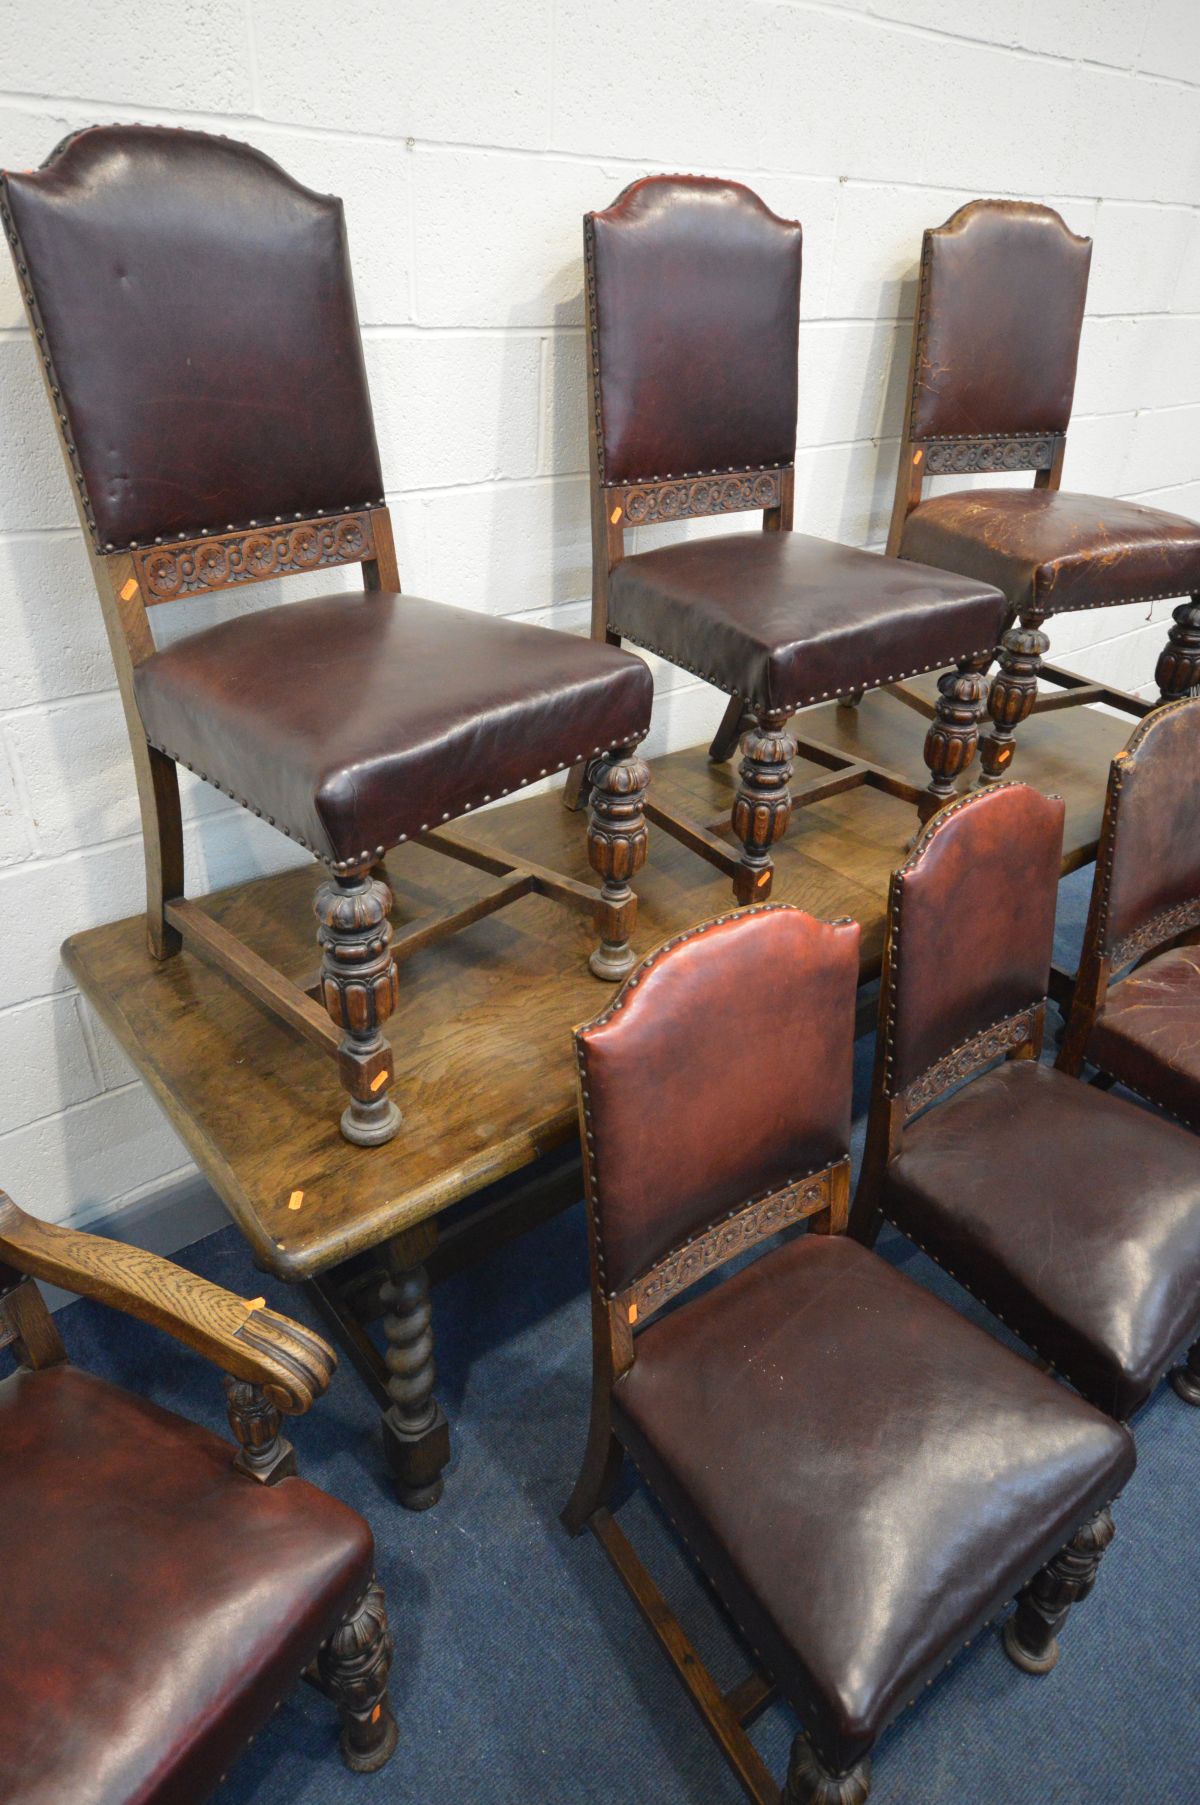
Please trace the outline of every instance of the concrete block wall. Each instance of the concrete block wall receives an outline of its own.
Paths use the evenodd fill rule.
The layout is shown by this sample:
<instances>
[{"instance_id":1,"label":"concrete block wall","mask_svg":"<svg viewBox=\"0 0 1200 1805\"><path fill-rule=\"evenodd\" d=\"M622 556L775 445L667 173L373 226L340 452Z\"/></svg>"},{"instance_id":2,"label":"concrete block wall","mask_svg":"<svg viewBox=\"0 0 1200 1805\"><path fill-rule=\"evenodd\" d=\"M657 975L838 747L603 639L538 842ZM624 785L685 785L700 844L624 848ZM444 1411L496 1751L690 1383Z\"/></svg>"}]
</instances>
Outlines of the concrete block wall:
<instances>
[{"instance_id":1,"label":"concrete block wall","mask_svg":"<svg viewBox=\"0 0 1200 1805\"><path fill-rule=\"evenodd\" d=\"M37 164L67 130L102 119L188 123L252 140L308 184L344 194L386 480L406 588L470 606L583 631L590 583L579 218L643 171L687 169L738 175L806 227L796 521L805 530L879 547L890 509L920 233L979 193L1047 199L1096 244L1066 483L1200 515L1200 10L1193 0L555 0L43 0L40 8L3 0L0 162ZM40 1213L83 1221L150 1198L188 1172L184 1150L71 985L57 952L66 933L140 907L141 855L132 772L97 605L13 280L0 269L0 1144L0 1182ZM198 891L296 860L295 847L192 781L186 791L189 866ZM1137 689L1149 683L1169 604L1067 618L1052 637L1077 668ZM722 703L685 674L663 667L652 751L706 739ZM175 609L168 633L278 598L265 588Z\"/></svg>"}]
</instances>

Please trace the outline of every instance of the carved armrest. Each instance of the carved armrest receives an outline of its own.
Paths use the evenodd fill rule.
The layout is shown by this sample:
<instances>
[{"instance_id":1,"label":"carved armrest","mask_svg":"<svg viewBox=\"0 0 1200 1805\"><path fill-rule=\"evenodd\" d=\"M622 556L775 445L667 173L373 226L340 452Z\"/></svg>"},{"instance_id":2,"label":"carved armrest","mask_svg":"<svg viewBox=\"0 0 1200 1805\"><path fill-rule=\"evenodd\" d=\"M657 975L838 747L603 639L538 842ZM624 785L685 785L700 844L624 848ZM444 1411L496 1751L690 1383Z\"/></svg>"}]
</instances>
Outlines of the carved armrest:
<instances>
[{"instance_id":1,"label":"carved armrest","mask_svg":"<svg viewBox=\"0 0 1200 1805\"><path fill-rule=\"evenodd\" d=\"M301 1415L327 1387L336 1365L335 1354L319 1337L254 1300L249 1302L153 1253L78 1230L54 1226L28 1216L0 1190L0 1259L22 1274L59 1285L141 1319L170 1334L235 1378L260 1388L277 1411Z\"/></svg>"}]
</instances>

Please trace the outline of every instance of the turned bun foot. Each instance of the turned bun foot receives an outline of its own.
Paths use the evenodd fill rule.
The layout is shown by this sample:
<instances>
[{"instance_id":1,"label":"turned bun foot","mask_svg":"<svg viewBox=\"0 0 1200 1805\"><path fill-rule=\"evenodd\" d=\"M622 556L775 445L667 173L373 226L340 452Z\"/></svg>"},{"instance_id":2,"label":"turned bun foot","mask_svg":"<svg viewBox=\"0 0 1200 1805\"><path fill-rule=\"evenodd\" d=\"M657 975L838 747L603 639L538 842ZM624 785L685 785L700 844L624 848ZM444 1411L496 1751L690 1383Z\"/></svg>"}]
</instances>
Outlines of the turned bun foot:
<instances>
[{"instance_id":1,"label":"turned bun foot","mask_svg":"<svg viewBox=\"0 0 1200 1805\"><path fill-rule=\"evenodd\" d=\"M1057 1639L1052 1638L1046 1648L1039 1653L1032 1652L1021 1643L1018 1631L1017 1615L1013 1614L1004 1625L1001 1638L1004 1652L1013 1663L1024 1672L1035 1675L1047 1674L1056 1666L1060 1658L1060 1649Z\"/></svg>"}]
</instances>

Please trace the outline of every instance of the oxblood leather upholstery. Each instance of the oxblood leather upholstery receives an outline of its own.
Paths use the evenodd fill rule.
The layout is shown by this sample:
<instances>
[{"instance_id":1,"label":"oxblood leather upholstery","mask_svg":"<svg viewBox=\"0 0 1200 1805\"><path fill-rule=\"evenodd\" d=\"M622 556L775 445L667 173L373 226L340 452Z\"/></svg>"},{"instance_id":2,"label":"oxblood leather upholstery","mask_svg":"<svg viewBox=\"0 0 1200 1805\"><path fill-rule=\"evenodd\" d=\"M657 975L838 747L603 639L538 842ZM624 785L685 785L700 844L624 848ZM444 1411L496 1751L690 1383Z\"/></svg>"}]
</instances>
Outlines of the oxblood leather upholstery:
<instances>
[{"instance_id":1,"label":"oxblood leather upholstery","mask_svg":"<svg viewBox=\"0 0 1200 1805\"><path fill-rule=\"evenodd\" d=\"M1109 783L1120 783L1110 846L1103 846L1105 898L1101 952L1111 958L1126 938L1148 928L1154 931L1151 946L1191 927L1200 895L1200 785L1194 780L1200 759L1200 702L1192 698L1156 709L1137 726L1125 748L1114 761Z\"/></svg>"},{"instance_id":2,"label":"oxblood leather upholstery","mask_svg":"<svg viewBox=\"0 0 1200 1805\"><path fill-rule=\"evenodd\" d=\"M852 921L825 923L791 907L766 906L704 926L643 967L620 1006L580 1032L594 1170L603 1203L597 1216L605 1288L616 1292L715 1217L840 1160L849 1147L852 1074L852 1022L859 970L860 925ZM767 1034L773 1056L730 1058L748 1022ZM653 1096L648 1102L645 1074L653 1074Z\"/></svg>"},{"instance_id":3,"label":"oxblood leather upholstery","mask_svg":"<svg viewBox=\"0 0 1200 1805\"><path fill-rule=\"evenodd\" d=\"M602 374L600 406L602 481L615 483L791 463L795 451L802 230L799 223L778 218L751 190L736 182L698 176L647 177L630 185L607 210L586 216L585 234L595 300L597 347Z\"/></svg>"},{"instance_id":4,"label":"oxblood leather upholstery","mask_svg":"<svg viewBox=\"0 0 1200 1805\"><path fill-rule=\"evenodd\" d=\"M1168 947L1173 937L1193 931L1200 921L1200 788L1194 779L1200 755L1200 701L1191 698L1156 710L1141 722L1111 766L1107 804L1081 976L1094 972L1093 960L1104 960L1115 971L1159 945L1167 947L1125 976L1109 980L1083 1049L1085 1058L1195 1128L1200 1128L1200 947Z\"/></svg>"},{"instance_id":5,"label":"oxblood leather upholstery","mask_svg":"<svg viewBox=\"0 0 1200 1805\"><path fill-rule=\"evenodd\" d=\"M1175 948L1160 954L1111 987L1089 1034L1084 1055L1088 1060L1146 1098L1174 1114L1194 1129L1200 1129L1200 946Z\"/></svg>"},{"instance_id":6,"label":"oxblood leather upholstery","mask_svg":"<svg viewBox=\"0 0 1200 1805\"><path fill-rule=\"evenodd\" d=\"M888 1167L881 1202L888 1216L1099 1407L1124 1420L1144 1402L1183 1341L1194 1336L1200 1317L1200 1152L1188 1132L1130 1103L1032 1061L1007 1064L975 1080L905 1128L900 1154Z\"/></svg>"},{"instance_id":7,"label":"oxblood leather upholstery","mask_svg":"<svg viewBox=\"0 0 1200 1805\"><path fill-rule=\"evenodd\" d=\"M801 534L742 532L669 545L622 559L610 573L609 620L613 630L765 710L789 712L817 701L949 664L992 649L1004 626L1004 599L990 586Z\"/></svg>"},{"instance_id":8,"label":"oxblood leather upholstery","mask_svg":"<svg viewBox=\"0 0 1200 1805\"><path fill-rule=\"evenodd\" d=\"M371 1580L373 1554L370 1531L358 1514L295 1477L266 1488L234 1472L229 1443L78 1369L59 1367L17 1373L0 1383L0 1555L5 1639L11 1656L0 1692L0 1798L12 1805L200 1805Z\"/></svg>"},{"instance_id":9,"label":"oxblood leather upholstery","mask_svg":"<svg viewBox=\"0 0 1200 1805\"><path fill-rule=\"evenodd\" d=\"M900 557L973 577L1003 590L1012 611L1047 615L1138 600L1200 592L1200 525L1183 517L1134 503L1052 490L985 489L939 494L921 503L904 522Z\"/></svg>"},{"instance_id":10,"label":"oxblood leather upholstery","mask_svg":"<svg viewBox=\"0 0 1200 1805\"><path fill-rule=\"evenodd\" d=\"M795 1239L646 1329L637 1339L635 1364L613 1389L619 1432L797 1713L824 1764L839 1772L863 1756L888 1721L978 1628L1125 1483L1135 1464L1130 1436L879 1259L843 1237Z\"/></svg>"},{"instance_id":11,"label":"oxblood leather upholstery","mask_svg":"<svg viewBox=\"0 0 1200 1805\"><path fill-rule=\"evenodd\" d=\"M240 615L159 651L135 670L135 690L150 742L197 771L331 862L354 862L597 751L640 741L649 726L653 687L649 669L633 655L569 635L407 596L368 592L315 598Z\"/></svg>"},{"instance_id":12,"label":"oxblood leather upholstery","mask_svg":"<svg viewBox=\"0 0 1200 1805\"><path fill-rule=\"evenodd\" d=\"M284 517L317 515L381 501L383 490L355 307L341 200L303 188L260 151L222 137L142 124L81 130L38 171L7 174L5 186L23 260L30 267L69 438L101 549Z\"/></svg>"},{"instance_id":13,"label":"oxblood leather upholstery","mask_svg":"<svg viewBox=\"0 0 1200 1805\"><path fill-rule=\"evenodd\" d=\"M890 1079L896 1095L945 1055L1002 1019L1040 1003L1048 986L1065 809L1059 797L1046 797L1026 785L1008 783L978 792L936 815L894 882L899 951L892 974Z\"/></svg>"},{"instance_id":14,"label":"oxblood leather upholstery","mask_svg":"<svg viewBox=\"0 0 1200 1805\"><path fill-rule=\"evenodd\" d=\"M1053 209L1028 202L988 200L967 203L940 228L925 232L922 260L918 344L910 417L911 439L1014 435L1038 436L1065 430L1070 418L1092 243L1073 234Z\"/></svg>"}]
</instances>

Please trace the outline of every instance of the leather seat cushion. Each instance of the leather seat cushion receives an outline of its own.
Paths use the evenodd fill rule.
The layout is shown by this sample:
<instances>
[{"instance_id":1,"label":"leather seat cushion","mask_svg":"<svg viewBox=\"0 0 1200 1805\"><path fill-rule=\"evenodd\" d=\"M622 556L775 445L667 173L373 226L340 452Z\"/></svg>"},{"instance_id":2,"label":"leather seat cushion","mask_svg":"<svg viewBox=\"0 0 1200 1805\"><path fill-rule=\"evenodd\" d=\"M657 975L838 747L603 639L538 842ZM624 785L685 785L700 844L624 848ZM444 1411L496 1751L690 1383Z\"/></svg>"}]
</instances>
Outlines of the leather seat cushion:
<instances>
[{"instance_id":1,"label":"leather seat cushion","mask_svg":"<svg viewBox=\"0 0 1200 1805\"><path fill-rule=\"evenodd\" d=\"M1164 511L1130 502L1051 490L982 488L937 495L917 506L903 528L900 557L969 575L1003 589L1013 612L1038 611L1045 615L1150 598L1183 596L1200 591L1200 524Z\"/></svg>"},{"instance_id":2,"label":"leather seat cushion","mask_svg":"<svg viewBox=\"0 0 1200 1805\"><path fill-rule=\"evenodd\" d=\"M233 1471L230 1443L86 1373L62 1365L36 1372L19 1371L0 1383L0 1563L6 1656L0 1699L0 1799L18 1805L199 1805L263 1723L370 1580L374 1553L369 1527L354 1511L297 1478L267 1488Z\"/></svg>"},{"instance_id":3,"label":"leather seat cushion","mask_svg":"<svg viewBox=\"0 0 1200 1805\"><path fill-rule=\"evenodd\" d=\"M934 1107L904 1132L900 1155L889 1167L881 1202L885 1213L1100 1408L1123 1420L1146 1400L1172 1356L1200 1320L1200 1148L1188 1132L1134 1105L1037 1063L1002 1064Z\"/></svg>"},{"instance_id":4,"label":"leather seat cushion","mask_svg":"<svg viewBox=\"0 0 1200 1805\"><path fill-rule=\"evenodd\" d=\"M613 1389L618 1432L803 1722L825 1764L841 1772L864 1754L889 1719L1128 1478L1135 1460L1130 1436L863 1247L840 1236L796 1238L646 1328L637 1339L634 1365Z\"/></svg>"},{"instance_id":5,"label":"leather seat cushion","mask_svg":"<svg viewBox=\"0 0 1200 1805\"><path fill-rule=\"evenodd\" d=\"M764 710L789 711L821 700L945 666L994 647L1006 618L1002 598L984 583L904 564L843 545L795 533L744 532L709 537L663 547L620 560L610 575L609 618L613 630Z\"/></svg>"},{"instance_id":6,"label":"leather seat cushion","mask_svg":"<svg viewBox=\"0 0 1200 1805\"><path fill-rule=\"evenodd\" d=\"M1175 1114L1194 1128L1200 1128L1200 947L1180 947L1162 953L1110 987L1087 1043L1086 1058L1143 1096Z\"/></svg>"},{"instance_id":7,"label":"leather seat cushion","mask_svg":"<svg viewBox=\"0 0 1200 1805\"><path fill-rule=\"evenodd\" d=\"M596 752L642 739L651 719L652 679L644 662L618 648L410 596L371 592L325 596L261 609L189 636L149 657L135 672L136 696L150 742L272 821L330 863L354 863Z\"/></svg>"}]
</instances>

